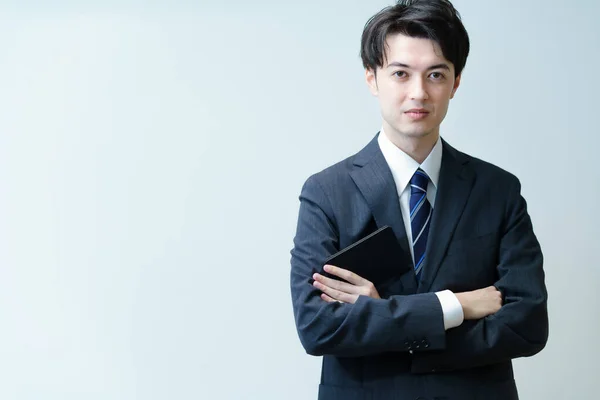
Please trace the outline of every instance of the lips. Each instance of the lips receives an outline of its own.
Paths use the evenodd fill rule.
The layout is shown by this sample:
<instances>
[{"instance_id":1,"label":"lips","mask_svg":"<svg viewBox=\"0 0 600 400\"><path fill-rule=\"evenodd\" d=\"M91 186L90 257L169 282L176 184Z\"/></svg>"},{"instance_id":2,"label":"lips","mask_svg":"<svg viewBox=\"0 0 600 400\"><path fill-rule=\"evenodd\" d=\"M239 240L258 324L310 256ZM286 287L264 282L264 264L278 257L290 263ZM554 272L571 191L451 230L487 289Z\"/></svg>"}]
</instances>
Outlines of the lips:
<instances>
[{"instance_id":1,"label":"lips","mask_svg":"<svg viewBox=\"0 0 600 400\"><path fill-rule=\"evenodd\" d=\"M427 118L430 112L426 110L421 108L414 108L416 109L411 109L405 112L406 116L412 120L415 121L421 120Z\"/></svg>"}]
</instances>

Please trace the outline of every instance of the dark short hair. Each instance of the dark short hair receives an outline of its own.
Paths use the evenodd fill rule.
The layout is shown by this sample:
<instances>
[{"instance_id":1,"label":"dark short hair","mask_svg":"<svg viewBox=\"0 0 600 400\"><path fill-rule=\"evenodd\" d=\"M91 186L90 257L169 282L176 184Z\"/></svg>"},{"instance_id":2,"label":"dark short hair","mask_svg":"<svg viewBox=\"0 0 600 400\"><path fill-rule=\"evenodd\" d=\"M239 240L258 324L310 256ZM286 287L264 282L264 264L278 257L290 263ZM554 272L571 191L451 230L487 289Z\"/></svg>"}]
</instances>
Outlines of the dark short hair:
<instances>
[{"instance_id":1,"label":"dark short hair","mask_svg":"<svg viewBox=\"0 0 600 400\"><path fill-rule=\"evenodd\" d=\"M396 5L387 7L382 10L369 19L364 28L361 41L361 58L365 69L371 69L375 72L377 67L383 67L386 54L386 40L389 35L400 33L411 37L431 39L439 45L444 57L454 64L456 77L460 74L465 66L470 47L468 35L458 12L448 0L399 0Z\"/></svg>"}]
</instances>

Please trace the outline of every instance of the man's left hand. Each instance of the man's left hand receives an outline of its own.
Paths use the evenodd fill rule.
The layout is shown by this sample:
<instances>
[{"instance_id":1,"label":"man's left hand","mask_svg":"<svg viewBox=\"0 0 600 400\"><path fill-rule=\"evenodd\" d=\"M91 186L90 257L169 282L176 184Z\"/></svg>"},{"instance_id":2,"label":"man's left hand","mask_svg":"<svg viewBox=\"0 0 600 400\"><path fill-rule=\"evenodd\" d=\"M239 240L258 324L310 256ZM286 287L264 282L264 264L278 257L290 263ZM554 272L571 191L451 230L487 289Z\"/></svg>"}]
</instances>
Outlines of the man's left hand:
<instances>
[{"instance_id":1,"label":"man's left hand","mask_svg":"<svg viewBox=\"0 0 600 400\"><path fill-rule=\"evenodd\" d=\"M331 265L325 265L324 270L330 274L338 277L347 282L344 282L329 278L317 273L313 275L314 282L313 285L318 289L322 291L321 298L328 302L340 302L354 304L360 295L371 297L377 299L381 299L373 283L350 271Z\"/></svg>"}]
</instances>

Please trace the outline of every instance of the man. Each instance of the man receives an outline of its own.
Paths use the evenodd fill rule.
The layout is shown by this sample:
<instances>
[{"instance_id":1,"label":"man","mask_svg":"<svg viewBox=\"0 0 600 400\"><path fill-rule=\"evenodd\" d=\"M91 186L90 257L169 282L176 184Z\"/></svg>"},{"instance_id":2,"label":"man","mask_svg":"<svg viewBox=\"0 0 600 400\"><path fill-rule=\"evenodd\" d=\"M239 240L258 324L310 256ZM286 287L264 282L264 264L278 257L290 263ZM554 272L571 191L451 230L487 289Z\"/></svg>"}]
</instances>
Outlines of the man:
<instances>
[{"instance_id":1,"label":"man","mask_svg":"<svg viewBox=\"0 0 600 400\"><path fill-rule=\"evenodd\" d=\"M509 400L518 399L511 359L537 354L545 345L548 337L547 302L541 249L533 231L518 179L504 170L456 150L440 138L439 130L449 103L457 91L469 50L469 38L456 10L447 0L403 0L373 16L365 26L360 49L369 91L380 100L382 129L362 151L310 177L301 189L298 225L291 257L291 290L296 323L301 343L310 355L323 355L319 400L352 399ZM337 266L323 266L326 258L385 225L391 226L405 254L399 265L411 266L390 285L381 287ZM323 270L343 280L327 279Z\"/></svg>"}]
</instances>

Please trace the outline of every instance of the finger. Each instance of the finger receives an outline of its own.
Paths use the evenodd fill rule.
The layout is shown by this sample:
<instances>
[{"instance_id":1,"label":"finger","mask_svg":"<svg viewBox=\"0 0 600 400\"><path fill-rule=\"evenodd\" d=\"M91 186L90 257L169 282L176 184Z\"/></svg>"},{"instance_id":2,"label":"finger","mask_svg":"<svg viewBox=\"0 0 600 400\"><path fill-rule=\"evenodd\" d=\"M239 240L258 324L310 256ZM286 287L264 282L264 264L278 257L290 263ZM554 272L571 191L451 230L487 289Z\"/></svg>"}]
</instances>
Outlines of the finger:
<instances>
[{"instance_id":1,"label":"finger","mask_svg":"<svg viewBox=\"0 0 600 400\"><path fill-rule=\"evenodd\" d=\"M353 297L357 297L356 295L352 295L329 287L324 285L317 281L316 280L313 284L315 287L323 292L333 299L348 303L355 303L352 301Z\"/></svg>"},{"instance_id":2,"label":"finger","mask_svg":"<svg viewBox=\"0 0 600 400\"><path fill-rule=\"evenodd\" d=\"M354 285L359 286L365 286L371 282L361 277L355 273L351 271L335 266L331 265L325 265L324 268L325 271L333 275L337 276Z\"/></svg>"},{"instance_id":3,"label":"finger","mask_svg":"<svg viewBox=\"0 0 600 400\"><path fill-rule=\"evenodd\" d=\"M342 292L352 294L361 294L362 292L360 287L351 284L346 282L338 281L338 280L326 277L317 273L313 275L313 279L314 279L324 285Z\"/></svg>"},{"instance_id":4,"label":"finger","mask_svg":"<svg viewBox=\"0 0 600 400\"><path fill-rule=\"evenodd\" d=\"M327 295L323 293L321 295L321 299L322 299L327 302L332 303L333 303L337 302L342 303L341 301L337 300L334 299Z\"/></svg>"}]
</instances>

